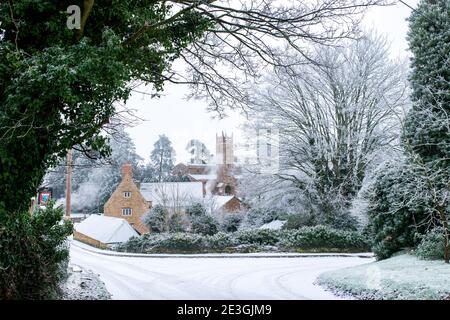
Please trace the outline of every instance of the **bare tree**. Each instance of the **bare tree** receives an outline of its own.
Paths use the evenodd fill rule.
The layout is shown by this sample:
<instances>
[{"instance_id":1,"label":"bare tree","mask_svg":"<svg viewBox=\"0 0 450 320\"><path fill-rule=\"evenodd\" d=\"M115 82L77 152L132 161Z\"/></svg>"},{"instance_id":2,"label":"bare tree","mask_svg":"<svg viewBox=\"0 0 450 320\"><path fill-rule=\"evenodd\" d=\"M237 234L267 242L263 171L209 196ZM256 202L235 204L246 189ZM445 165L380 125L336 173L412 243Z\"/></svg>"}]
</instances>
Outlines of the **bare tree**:
<instances>
[{"instance_id":1,"label":"bare tree","mask_svg":"<svg viewBox=\"0 0 450 320\"><path fill-rule=\"evenodd\" d=\"M206 98L210 101L210 109L221 114L228 108L245 108L249 104L251 84L257 82L265 68L272 66L284 66L317 62L311 50L311 45L335 45L337 41L344 39L354 39L359 37L358 25L366 9L371 6L390 5L393 1L386 0L312 0L304 1L262 0L225 0L221 1L209 0L172 0L175 9L172 16L156 25L145 24L125 41L124 45L137 41L145 33L157 29L161 29L182 18L184 14L197 14L206 19L209 26L201 38L189 45L180 55L183 64L187 66L187 73L174 68L165 74L165 79L171 83L187 84L191 86L191 97ZM294 49L295 53L289 52L288 48ZM150 79L139 79L145 81Z\"/></svg>"},{"instance_id":2,"label":"bare tree","mask_svg":"<svg viewBox=\"0 0 450 320\"><path fill-rule=\"evenodd\" d=\"M253 101L255 111L263 110L253 115L279 128L281 161L280 171L275 175L279 180L291 182L308 199L317 204L322 212L333 212L341 206L346 209L360 188L368 167L386 148L395 148L398 141L403 110L407 103L407 87L404 70L401 65L389 60L386 43L382 38L370 36L362 38L343 47L317 48L315 60L320 63L290 68L275 68L275 75L270 77L268 85L260 90Z\"/></svg>"}]
</instances>

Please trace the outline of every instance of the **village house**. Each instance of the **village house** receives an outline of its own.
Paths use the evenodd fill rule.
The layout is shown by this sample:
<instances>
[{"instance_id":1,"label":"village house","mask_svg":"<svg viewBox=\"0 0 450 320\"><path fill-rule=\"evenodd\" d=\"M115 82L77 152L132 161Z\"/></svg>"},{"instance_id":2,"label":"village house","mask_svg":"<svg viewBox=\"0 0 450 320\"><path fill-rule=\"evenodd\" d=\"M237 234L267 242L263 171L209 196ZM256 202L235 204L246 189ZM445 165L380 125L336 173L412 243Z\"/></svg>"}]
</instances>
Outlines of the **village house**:
<instances>
[{"instance_id":1,"label":"village house","mask_svg":"<svg viewBox=\"0 0 450 320\"><path fill-rule=\"evenodd\" d=\"M138 187L133 180L132 173L132 168L131 164L127 163L122 166L122 180L104 206L104 215L124 219L141 234L146 233L150 230L141 221L141 216L151 208L151 201L147 201L141 193Z\"/></svg>"}]
</instances>

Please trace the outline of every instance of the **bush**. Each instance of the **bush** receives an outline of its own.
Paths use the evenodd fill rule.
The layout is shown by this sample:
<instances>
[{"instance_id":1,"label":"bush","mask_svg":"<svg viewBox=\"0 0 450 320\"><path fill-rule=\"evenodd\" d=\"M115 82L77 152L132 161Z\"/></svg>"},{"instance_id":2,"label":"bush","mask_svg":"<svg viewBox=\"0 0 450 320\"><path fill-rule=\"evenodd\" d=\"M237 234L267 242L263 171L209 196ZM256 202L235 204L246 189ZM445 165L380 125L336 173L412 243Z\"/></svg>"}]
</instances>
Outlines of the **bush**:
<instances>
[{"instance_id":1,"label":"bush","mask_svg":"<svg viewBox=\"0 0 450 320\"><path fill-rule=\"evenodd\" d=\"M186 222L183 215L179 214L180 213L175 213L169 218L168 225L168 231L171 232L185 232L186 230Z\"/></svg>"},{"instance_id":2,"label":"bush","mask_svg":"<svg viewBox=\"0 0 450 320\"><path fill-rule=\"evenodd\" d=\"M263 208L251 208L244 214L244 218L242 222L244 226L251 227L259 227L266 223L268 223L272 221L277 219L280 215L284 215L275 210Z\"/></svg>"},{"instance_id":3,"label":"bush","mask_svg":"<svg viewBox=\"0 0 450 320\"><path fill-rule=\"evenodd\" d=\"M0 299L41 299L58 298L60 294L60 283L65 276L69 252L66 239L72 232L72 222L65 220L62 224L63 211L59 208L54 208L52 203L45 210L41 209L30 215L29 211L8 213L4 208L0 208Z\"/></svg>"},{"instance_id":4,"label":"bush","mask_svg":"<svg viewBox=\"0 0 450 320\"><path fill-rule=\"evenodd\" d=\"M187 252L191 253L198 252L238 252L277 251L280 247L287 251L307 250L312 249L318 251L340 250L341 251L358 251L367 250L370 246L367 240L364 236L357 232L337 230L323 226L305 227L295 230L273 230L265 229L243 230L232 233L228 233L220 232L213 235L202 235L189 233L161 234L147 234L138 238L133 238L116 249L120 251L137 252L175 252L182 253Z\"/></svg>"},{"instance_id":5,"label":"bush","mask_svg":"<svg viewBox=\"0 0 450 320\"><path fill-rule=\"evenodd\" d=\"M375 180L373 186L368 190L369 198L368 214L369 220L368 231L372 236L374 240L374 245L372 249L379 259L389 258L392 254L405 248L415 247L418 243L418 239L417 234L426 234L426 225L422 222L431 215L432 200L427 197L428 192L419 192L417 189L417 180L421 176L413 165L402 163L386 163L375 175Z\"/></svg>"},{"instance_id":6,"label":"bush","mask_svg":"<svg viewBox=\"0 0 450 320\"><path fill-rule=\"evenodd\" d=\"M229 233L219 232L214 235L213 235L206 237L204 242L207 248L213 251L221 251L226 248L233 247L237 245L236 240L233 234Z\"/></svg>"},{"instance_id":7,"label":"bush","mask_svg":"<svg viewBox=\"0 0 450 320\"><path fill-rule=\"evenodd\" d=\"M170 234L166 237L161 238L159 242L152 249L158 248L163 251L174 252L179 252L177 251L186 252L199 251L203 246L203 237L199 235L195 234L187 233L176 233L174 234Z\"/></svg>"},{"instance_id":8,"label":"bush","mask_svg":"<svg viewBox=\"0 0 450 320\"><path fill-rule=\"evenodd\" d=\"M315 221L313 216L312 215L304 214L292 214L287 217L287 222L283 225L282 229L287 229L285 230L294 229L298 229L305 226L311 226L315 225Z\"/></svg>"},{"instance_id":9,"label":"bush","mask_svg":"<svg viewBox=\"0 0 450 320\"><path fill-rule=\"evenodd\" d=\"M155 205L151 210L143 215L141 219L142 223L144 224L153 232L161 233L167 231L168 227L168 221L169 215L168 210L164 207L160 205Z\"/></svg>"},{"instance_id":10,"label":"bush","mask_svg":"<svg viewBox=\"0 0 450 320\"><path fill-rule=\"evenodd\" d=\"M253 229L251 230L241 230L235 234L236 242L239 244L246 244L267 245L275 245L278 243L280 236L280 232L276 230L264 229Z\"/></svg>"},{"instance_id":11,"label":"bush","mask_svg":"<svg viewBox=\"0 0 450 320\"><path fill-rule=\"evenodd\" d=\"M440 260L444 258L444 250L445 246L444 239L444 229L437 227L432 230L425 235L423 237L421 241L416 250L416 255L420 258L426 260Z\"/></svg>"},{"instance_id":12,"label":"bush","mask_svg":"<svg viewBox=\"0 0 450 320\"><path fill-rule=\"evenodd\" d=\"M303 227L299 229L286 231L284 232L280 242L280 246L287 248L295 248L310 249L319 248L342 249L365 250L369 248L368 240L360 233L352 231L346 231L334 229L326 226L316 226L312 227Z\"/></svg>"},{"instance_id":13,"label":"bush","mask_svg":"<svg viewBox=\"0 0 450 320\"><path fill-rule=\"evenodd\" d=\"M202 216L206 215L206 210L204 206L200 203L195 203L187 208L186 210L186 214L191 218Z\"/></svg>"},{"instance_id":14,"label":"bush","mask_svg":"<svg viewBox=\"0 0 450 320\"><path fill-rule=\"evenodd\" d=\"M221 224L221 229L226 232L236 232L239 228L243 219L243 215L241 214L236 213L232 213L230 214L226 214Z\"/></svg>"},{"instance_id":15,"label":"bush","mask_svg":"<svg viewBox=\"0 0 450 320\"><path fill-rule=\"evenodd\" d=\"M218 232L218 227L217 223L213 217L206 215L203 215L199 216L195 216L191 220L191 231L198 234L207 235L212 235Z\"/></svg>"},{"instance_id":16,"label":"bush","mask_svg":"<svg viewBox=\"0 0 450 320\"><path fill-rule=\"evenodd\" d=\"M321 218L319 222L324 225L330 226L330 227L335 229L342 230L357 231L359 223L357 218L351 215L348 209L346 208L343 210L337 210Z\"/></svg>"}]
</instances>

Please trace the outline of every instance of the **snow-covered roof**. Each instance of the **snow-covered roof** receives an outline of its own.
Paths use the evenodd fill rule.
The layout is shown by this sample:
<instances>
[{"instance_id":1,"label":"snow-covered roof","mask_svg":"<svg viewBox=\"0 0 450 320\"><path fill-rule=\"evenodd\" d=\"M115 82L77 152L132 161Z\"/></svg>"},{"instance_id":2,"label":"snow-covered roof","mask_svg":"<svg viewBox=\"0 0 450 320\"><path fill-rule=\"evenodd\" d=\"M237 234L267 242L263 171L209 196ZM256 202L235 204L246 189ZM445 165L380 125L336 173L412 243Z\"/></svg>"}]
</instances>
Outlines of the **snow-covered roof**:
<instances>
[{"instance_id":1,"label":"snow-covered roof","mask_svg":"<svg viewBox=\"0 0 450 320\"><path fill-rule=\"evenodd\" d=\"M282 227L287 221L279 220L274 220L270 222L265 224L258 228L261 229L267 229L276 230L280 230Z\"/></svg>"},{"instance_id":2,"label":"snow-covered roof","mask_svg":"<svg viewBox=\"0 0 450 320\"><path fill-rule=\"evenodd\" d=\"M203 197L203 183L199 181L197 182L172 182L150 183L141 183L140 191L146 201L152 201L153 204L162 204L164 203L169 206L174 205L185 205L194 201L202 201Z\"/></svg>"},{"instance_id":3,"label":"snow-covered roof","mask_svg":"<svg viewBox=\"0 0 450 320\"><path fill-rule=\"evenodd\" d=\"M134 236L138 236L138 234L129 224L126 220L119 218L111 217L100 215L90 215L90 216L75 226L76 231L89 237L105 244L120 243L128 240Z\"/></svg>"},{"instance_id":4,"label":"snow-covered roof","mask_svg":"<svg viewBox=\"0 0 450 320\"><path fill-rule=\"evenodd\" d=\"M212 203L218 208L221 208L227 203L235 197L235 196L232 195L228 196L215 195L211 196Z\"/></svg>"},{"instance_id":5,"label":"snow-covered roof","mask_svg":"<svg viewBox=\"0 0 450 320\"><path fill-rule=\"evenodd\" d=\"M215 174L189 174L189 176L196 180L213 180L217 179L217 175Z\"/></svg>"}]
</instances>

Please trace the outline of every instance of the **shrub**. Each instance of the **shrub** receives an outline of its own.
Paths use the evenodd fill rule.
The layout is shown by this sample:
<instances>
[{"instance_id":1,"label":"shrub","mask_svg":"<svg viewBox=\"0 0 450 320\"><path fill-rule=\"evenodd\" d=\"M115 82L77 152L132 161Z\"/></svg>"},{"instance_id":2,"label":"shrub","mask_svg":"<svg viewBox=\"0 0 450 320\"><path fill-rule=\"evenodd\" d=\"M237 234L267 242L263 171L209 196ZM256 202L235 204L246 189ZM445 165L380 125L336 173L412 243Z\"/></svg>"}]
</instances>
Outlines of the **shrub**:
<instances>
[{"instance_id":1,"label":"shrub","mask_svg":"<svg viewBox=\"0 0 450 320\"><path fill-rule=\"evenodd\" d=\"M287 229L285 230L294 229L298 229L305 226L311 226L315 225L315 221L313 216L312 215L304 214L292 214L287 217L287 222L283 225L282 229Z\"/></svg>"},{"instance_id":2,"label":"shrub","mask_svg":"<svg viewBox=\"0 0 450 320\"><path fill-rule=\"evenodd\" d=\"M183 215L179 214L180 213L175 213L169 218L168 225L168 231L171 232L185 232L186 230L186 222Z\"/></svg>"},{"instance_id":3,"label":"shrub","mask_svg":"<svg viewBox=\"0 0 450 320\"><path fill-rule=\"evenodd\" d=\"M417 187L417 181L420 175L414 165L402 163L398 164L394 163L386 163L375 175L375 180L373 185L368 192L369 196L368 216L369 220L368 231L372 236L374 241L374 245L372 249L379 259L389 258L394 253L408 247L415 247L418 243L418 238L416 234L426 234L426 225L422 222L430 216L432 205L432 200L427 197L428 192L418 192Z\"/></svg>"},{"instance_id":4,"label":"shrub","mask_svg":"<svg viewBox=\"0 0 450 320\"><path fill-rule=\"evenodd\" d=\"M423 237L421 241L416 250L416 254L419 258L427 260L438 260L443 259L444 255L444 228L437 227L432 230L425 235Z\"/></svg>"},{"instance_id":5,"label":"shrub","mask_svg":"<svg viewBox=\"0 0 450 320\"><path fill-rule=\"evenodd\" d=\"M64 279L69 253L66 239L72 232L72 223L66 220L62 223L63 211L59 208L54 208L53 204L49 204L46 209L41 209L30 215L29 211L19 212L8 212L0 207L0 299L42 299L57 298L60 294L60 282Z\"/></svg>"},{"instance_id":6,"label":"shrub","mask_svg":"<svg viewBox=\"0 0 450 320\"><path fill-rule=\"evenodd\" d=\"M226 232L235 232L238 230L241 223L243 219L243 214L233 213L231 214L226 214L221 224L221 229Z\"/></svg>"},{"instance_id":7,"label":"shrub","mask_svg":"<svg viewBox=\"0 0 450 320\"><path fill-rule=\"evenodd\" d=\"M369 246L367 239L360 233L352 231L346 231L334 229L326 226L315 226L313 227L303 227L299 229L286 231L282 233L282 237L280 243L281 246L287 248L298 248L307 249L316 248L353 249L366 250Z\"/></svg>"},{"instance_id":8,"label":"shrub","mask_svg":"<svg viewBox=\"0 0 450 320\"><path fill-rule=\"evenodd\" d=\"M206 215L203 215L199 216L195 216L191 220L191 231L198 234L207 235L212 235L218 232L218 227L217 223L213 217Z\"/></svg>"},{"instance_id":9,"label":"shrub","mask_svg":"<svg viewBox=\"0 0 450 320\"><path fill-rule=\"evenodd\" d=\"M138 238L133 238L116 249L120 251L137 252L191 252L254 252L259 251L276 250L280 247L287 251L306 249L317 249L321 251L336 249L348 251L365 250L370 247L366 238L360 233L349 231L336 230L329 227L321 226L315 227L305 227L295 230L271 230L265 229L243 230L232 233L228 233L220 232L213 235L202 235L189 233L163 234L147 234Z\"/></svg>"},{"instance_id":10,"label":"shrub","mask_svg":"<svg viewBox=\"0 0 450 320\"><path fill-rule=\"evenodd\" d=\"M277 244L279 240L279 236L280 232L276 230L264 229L252 229L250 230L242 230L236 233L235 234L236 242L239 244L247 244L268 245L273 245Z\"/></svg>"},{"instance_id":11,"label":"shrub","mask_svg":"<svg viewBox=\"0 0 450 320\"><path fill-rule=\"evenodd\" d=\"M188 216L192 218L206 215L206 210L204 206L200 203L194 203L194 204L190 206L186 209L186 213Z\"/></svg>"},{"instance_id":12,"label":"shrub","mask_svg":"<svg viewBox=\"0 0 450 320\"><path fill-rule=\"evenodd\" d=\"M159 251L175 251L173 252L182 251L189 252L196 251L200 250L203 246L203 237L200 235L188 233L174 233L162 238L160 238L158 242L154 245L153 249L159 249Z\"/></svg>"},{"instance_id":13,"label":"shrub","mask_svg":"<svg viewBox=\"0 0 450 320\"><path fill-rule=\"evenodd\" d=\"M335 229L342 230L356 231L359 224L358 219L350 214L349 210L346 208L342 210L335 210L331 213L321 218L319 222L324 225L330 226L330 227Z\"/></svg>"},{"instance_id":14,"label":"shrub","mask_svg":"<svg viewBox=\"0 0 450 320\"><path fill-rule=\"evenodd\" d=\"M143 253L142 252L150 253L171 252L169 253L186 252L193 252L200 251L205 246L202 235L200 235L189 233L164 233L158 234L148 234L138 237L134 237L116 247L115 250L123 252Z\"/></svg>"},{"instance_id":15,"label":"shrub","mask_svg":"<svg viewBox=\"0 0 450 320\"><path fill-rule=\"evenodd\" d=\"M250 208L244 215L243 224L248 227L259 227L266 223L268 223L272 221L277 219L281 214L275 210L264 208Z\"/></svg>"},{"instance_id":16,"label":"shrub","mask_svg":"<svg viewBox=\"0 0 450 320\"><path fill-rule=\"evenodd\" d=\"M222 250L226 248L232 247L237 245L236 240L233 234L229 233L219 232L214 235L209 236L205 238L205 243L208 249L210 249L214 251L218 251Z\"/></svg>"},{"instance_id":17,"label":"shrub","mask_svg":"<svg viewBox=\"0 0 450 320\"><path fill-rule=\"evenodd\" d=\"M143 215L141 219L142 223L146 225L151 231L151 232L155 232L159 233L167 231L168 227L168 219L169 217L168 210L164 207L160 205L155 205L151 210Z\"/></svg>"}]
</instances>

